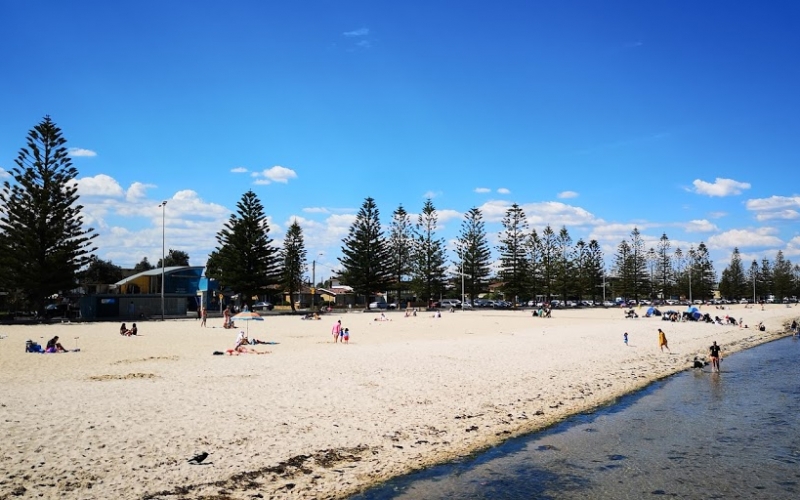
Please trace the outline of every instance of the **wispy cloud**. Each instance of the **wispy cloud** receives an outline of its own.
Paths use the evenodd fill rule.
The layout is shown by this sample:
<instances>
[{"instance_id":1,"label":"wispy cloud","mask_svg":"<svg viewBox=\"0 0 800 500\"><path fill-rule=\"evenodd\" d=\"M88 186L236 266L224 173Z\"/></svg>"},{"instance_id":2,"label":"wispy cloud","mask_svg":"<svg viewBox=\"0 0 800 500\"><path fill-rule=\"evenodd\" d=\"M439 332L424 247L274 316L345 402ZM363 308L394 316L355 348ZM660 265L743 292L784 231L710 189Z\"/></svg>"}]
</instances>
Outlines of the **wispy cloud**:
<instances>
[{"instance_id":1,"label":"wispy cloud","mask_svg":"<svg viewBox=\"0 0 800 500\"><path fill-rule=\"evenodd\" d=\"M133 182L126 192L126 200L132 202L146 198L147 194L147 190L151 188L155 188L156 186L152 184L147 184L139 182Z\"/></svg>"},{"instance_id":2,"label":"wispy cloud","mask_svg":"<svg viewBox=\"0 0 800 500\"><path fill-rule=\"evenodd\" d=\"M760 213L756 215L756 220L763 222L763 221L774 220L795 220L800 218L800 214L797 210L788 209L772 212Z\"/></svg>"},{"instance_id":3,"label":"wispy cloud","mask_svg":"<svg viewBox=\"0 0 800 500\"><path fill-rule=\"evenodd\" d=\"M566 199L575 198L579 196L577 192L571 191L564 191L560 193L556 196L560 199Z\"/></svg>"},{"instance_id":4,"label":"wispy cloud","mask_svg":"<svg viewBox=\"0 0 800 500\"><path fill-rule=\"evenodd\" d=\"M743 190L750 189L751 185L749 183L736 181L731 179L721 178L716 178L714 182L710 183L699 179L693 181L694 193L715 197L723 197L742 194Z\"/></svg>"},{"instance_id":5,"label":"wispy cloud","mask_svg":"<svg viewBox=\"0 0 800 500\"><path fill-rule=\"evenodd\" d=\"M693 220L688 223L685 228L685 231L689 233L702 232L709 232L718 230L717 226L707 220L703 219L704 220Z\"/></svg>"},{"instance_id":6,"label":"wispy cloud","mask_svg":"<svg viewBox=\"0 0 800 500\"><path fill-rule=\"evenodd\" d=\"M4 168L0 167L0 178L6 178L11 176L11 174L7 171Z\"/></svg>"},{"instance_id":7,"label":"wispy cloud","mask_svg":"<svg viewBox=\"0 0 800 500\"><path fill-rule=\"evenodd\" d=\"M93 157L98 156L96 152L92 150L81 148L68 148L68 154L73 157Z\"/></svg>"},{"instance_id":8,"label":"wispy cloud","mask_svg":"<svg viewBox=\"0 0 800 500\"><path fill-rule=\"evenodd\" d=\"M800 196L793 196L789 197L783 196L772 196L768 198L752 199L747 201L745 205L748 210L755 211L771 211L792 208L800 208Z\"/></svg>"},{"instance_id":9,"label":"wispy cloud","mask_svg":"<svg viewBox=\"0 0 800 500\"><path fill-rule=\"evenodd\" d=\"M244 173L248 172L248 169L245 167L236 167L230 170L233 173Z\"/></svg>"},{"instance_id":10,"label":"wispy cloud","mask_svg":"<svg viewBox=\"0 0 800 500\"><path fill-rule=\"evenodd\" d=\"M264 170L260 172L254 172L250 175L256 179L255 183L261 185L269 184L273 182L287 184L290 179L298 178L294 170L281 166L276 165L269 169Z\"/></svg>"},{"instance_id":11,"label":"wispy cloud","mask_svg":"<svg viewBox=\"0 0 800 500\"><path fill-rule=\"evenodd\" d=\"M433 199L442 194L442 192L440 191L427 191L427 192L423 194L423 198L428 199Z\"/></svg>"},{"instance_id":12,"label":"wispy cloud","mask_svg":"<svg viewBox=\"0 0 800 500\"><path fill-rule=\"evenodd\" d=\"M371 47L371 42L368 40L361 40L356 43L356 45L357 47L367 49Z\"/></svg>"},{"instance_id":13,"label":"wispy cloud","mask_svg":"<svg viewBox=\"0 0 800 500\"><path fill-rule=\"evenodd\" d=\"M483 187L477 187L479 188L475 188L474 191L476 193L487 193L491 192L491 189Z\"/></svg>"},{"instance_id":14,"label":"wispy cloud","mask_svg":"<svg viewBox=\"0 0 800 500\"><path fill-rule=\"evenodd\" d=\"M511 191L509 189L505 188L499 188L498 190L497 188L497 193L502 194L510 194Z\"/></svg>"},{"instance_id":15,"label":"wispy cloud","mask_svg":"<svg viewBox=\"0 0 800 500\"><path fill-rule=\"evenodd\" d=\"M345 32L344 31L343 36L348 37L360 37L369 35L370 30L367 28L362 28L354 30Z\"/></svg>"},{"instance_id":16,"label":"wispy cloud","mask_svg":"<svg viewBox=\"0 0 800 500\"><path fill-rule=\"evenodd\" d=\"M321 207L306 207L301 210L305 213L316 213L327 214L331 212L326 208L322 207Z\"/></svg>"}]
</instances>

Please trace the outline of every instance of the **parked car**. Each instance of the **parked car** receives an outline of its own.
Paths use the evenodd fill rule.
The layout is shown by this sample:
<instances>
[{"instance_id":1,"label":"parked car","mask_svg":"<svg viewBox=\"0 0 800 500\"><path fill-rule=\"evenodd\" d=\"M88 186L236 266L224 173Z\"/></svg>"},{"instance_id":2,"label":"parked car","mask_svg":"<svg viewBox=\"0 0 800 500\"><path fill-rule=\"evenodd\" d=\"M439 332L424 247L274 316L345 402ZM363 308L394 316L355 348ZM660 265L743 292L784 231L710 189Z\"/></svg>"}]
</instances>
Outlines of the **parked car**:
<instances>
[{"instance_id":1,"label":"parked car","mask_svg":"<svg viewBox=\"0 0 800 500\"><path fill-rule=\"evenodd\" d=\"M469 310L473 309L473 305L468 301L460 303L458 307L459 307L465 310Z\"/></svg>"},{"instance_id":2,"label":"parked car","mask_svg":"<svg viewBox=\"0 0 800 500\"><path fill-rule=\"evenodd\" d=\"M260 311L269 310L273 310L274 306L274 305L268 302L265 302L261 301L263 302L258 302L253 305L253 310L255 311L262 310Z\"/></svg>"},{"instance_id":3,"label":"parked car","mask_svg":"<svg viewBox=\"0 0 800 500\"><path fill-rule=\"evenodd\" d=\"M456 299L442 299L439 303L439 307L442 308L455 308L459 307L460 303L460 300Z\"/></svg>"},{"instance_id":4,"label":"parked car","mask_svg":"<svg viewBox=\"0 0 800 500\"><path fill-rule=\"evenodd\" d=\"M615 307L616 305L615 303L607 300L603 302L602 301L602 306L607 308L610 307Z\"/></svg>"},{"instance_id":5,"label":"parked car","mask_svg":"<svg viewBox=\"0 0 800 500\"><path fill-rule=\"evenodd\" d=\"M512 304L509 302L501 300L496 300L498 301L494 301L492 307L496 309L504 309L511 308Z\"/></svg>"},{"instance_id":6,"label":"parked car","mask_svg":"<svg viewBox=\"0 0 800 500\"><path fill-rule=\"evenodd\" d=\"M386 302L382 301L378 301L374 302L369 303L369 309L388 309L388 305Z\"/></svg>"}]
</instances>

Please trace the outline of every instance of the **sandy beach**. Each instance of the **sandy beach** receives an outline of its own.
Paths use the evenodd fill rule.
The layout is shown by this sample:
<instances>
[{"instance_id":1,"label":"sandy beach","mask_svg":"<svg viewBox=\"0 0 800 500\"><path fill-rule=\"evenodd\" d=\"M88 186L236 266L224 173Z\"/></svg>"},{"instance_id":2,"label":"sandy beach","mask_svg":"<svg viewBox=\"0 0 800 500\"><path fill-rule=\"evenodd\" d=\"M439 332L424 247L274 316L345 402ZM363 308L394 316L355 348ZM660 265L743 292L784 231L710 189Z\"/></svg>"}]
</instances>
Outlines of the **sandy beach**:
<instances>
[{"instance_id":1,"label":"sandy beach","mask_svg":"<svg viewBox=\"0 0 800 500\"><path fill-rule=\"evenodd\" d=\"M205 498L232 499L271 498L341 499L387 478L486 448L514 436L540 429L578 412L586 412L666 376L689 368L694 356L706 356L712 340L723 346L723 356L788 334L788 323L800 316L800 307L779 305L750 308L735 304L721 311L706 305L701 312L744 319L749 328L690 322L673 324L658 317L625 319L622 309L555 310L551 319L532 317L530 311L481 310L405 317L403 312L387 312L388 321L375 321L376 313L330 314L317 321L291 316L266 316L263 322L240 323L237 329L248 330L250 338L272 343L250 347L270 354L212 355L231 348L238 331L222 329L220 318L210 318L206 329L195 319L139 322L139 337L120 337L117 323L76 323L0 326L0 423L4 432L0 454L0 498L149 499ZM65 348L81 351L61 354L24 353L28 338L43 344L56 334ZM352 332L349 345L334 344L329 331L337 319ZM671 352L658 350L657 329L665 330ZM201 465L190 464L186 460L203 450L211 454ZM763 333L754 327L761 320L767 326ZM629 345L623 344L623 333L628 331Z\"/></svg>"}]
</instances>

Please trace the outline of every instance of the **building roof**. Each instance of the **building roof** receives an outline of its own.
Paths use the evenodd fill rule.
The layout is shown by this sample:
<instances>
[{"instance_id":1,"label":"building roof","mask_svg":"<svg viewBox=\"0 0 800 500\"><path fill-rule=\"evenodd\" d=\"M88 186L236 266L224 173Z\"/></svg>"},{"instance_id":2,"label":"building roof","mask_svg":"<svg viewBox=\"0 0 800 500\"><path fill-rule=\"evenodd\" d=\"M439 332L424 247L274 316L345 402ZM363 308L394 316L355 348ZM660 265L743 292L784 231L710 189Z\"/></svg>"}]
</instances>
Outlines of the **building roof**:
<instances>
[{"instance_id":1,"label":"building roof","mask_svg":"<svg viewBox=\"0 0 800 500\"><path fill-rule=\"evenodd\" d=\"M168 275L175 274L184 271L193 271L192 275L201 276L205 268L202 266L170 266L163 269L163 274ZM162 273L162 268L156 268L141 272L125 278L113 284L119 286L124 285L137 279L143 277L147 277L160 276Z\"/></svg>"}]
</instances>

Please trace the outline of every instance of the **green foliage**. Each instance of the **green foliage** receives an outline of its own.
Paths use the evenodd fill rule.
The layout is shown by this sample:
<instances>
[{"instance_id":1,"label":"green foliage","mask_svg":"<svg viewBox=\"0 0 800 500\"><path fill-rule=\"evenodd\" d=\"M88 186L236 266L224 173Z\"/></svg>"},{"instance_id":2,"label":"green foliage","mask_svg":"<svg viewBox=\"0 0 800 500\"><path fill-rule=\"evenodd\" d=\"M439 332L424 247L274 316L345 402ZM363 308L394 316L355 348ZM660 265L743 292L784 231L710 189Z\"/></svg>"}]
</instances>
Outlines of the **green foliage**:
<instances>
[{"instance_id":1,"label":"green foliage","mask_svg":"<svg viewBox=\"0 0 800 500\"><path fill-rule=\"evenodd\" d=\"M406 288L410 280L413 243L412 225L409 214L405 210L401 204L393 213L388 242L389 254L388 269L395 288L398 301L402 297L402 293Z\"/></svg>"},{"instance_id":2,"label":"green foliage","mask_svg":"<svg viewBox=\"0 0 800 500\"><path fill-rule=\"evenodd\" d=\"M136 274L156 268L148 261L147 257L143 257L141 261L134 266L133 270L134 274Z\"/></svg>"},{"instance_id":3,"label":"green foliage","mask_svg":"<svg viewBox=\"0 0 800 500\"><path fill-rule=\"evenodd\" d=\"M518 298L526 296L528 289L528 281L529 267L527 259L527 249L526 245L528 224L524 212L515 202L507 211L502 221L503 229L499 236L500 269L499 274L503 284L502 288L506 299L516 304Z\"/></svg>"},{"instance_id":4,"label":"green foliage","mask_svg":"<svg viewBox=\"0 0 800 500\"><path fill-rule=\"evenodd\" d=\"M412 285L417 297L427 301L439 297L444 290L445 278L445 255L444 240L435 236L438 228L438 216L432 201L429 197L425 202L414 229L415 237L414 241L412 271Z\"/></svg>"},{"instance_id":5,"label":"green foliage","mask_svg":"<svg viewBox=\"0 0 800 500\"><path fill-rule=\"evenodd\" d=\"M80 282L84 284L113 284L123 279L124 275L121 267L116 265L111 261L105 261L93 255L90 259L88 267L78 274Z\"/></svg>"},{"instance_id":6,"label":"green foliage","mask_svg":"<svg viewBox=\"0 0 800 500\"><path fill-rule=\"evenodd\" d=\"M488 288L488 279L490 274L491 252L488 242L482 212L477 207L473 207L465 214L462 222L460 234L456 243L457 265L460 272L464 273L464 287L466 295L473 301L481 293L485 292Z\"/></svg>"},{"instance_id":7,"label":"green foliage","mask_svg":"<svg viewBox=\"0 0 800 500\"><path fill-rule=\"evenodd\" d=\"M379 211L373 198L367 197L356 215L356 219L350 227L347 237L343 239L342 254L339 260L343 267L341 277L344 284L351 286L356 294L364 296L368 305L370 299L376 292L385 290L390 281L390 277L387 265L389 261L389 248L382 232L379 217Z\"/></svg>"},{"instance_id":8,"label":"green foliage","mask_svg":"<svg viewBox=\"0 0 800 500\"><path fill-rule=\"evenodd\" d=\"M302 289L303 280L303 276L306 270L306 260L307 252L305 248L304 240L301 227L295 219L288 229L285 236L283 248L281 254L283 262L282 284L289 297L294 297L295 294ZM294 301L291 301L291 306L292 312L296 310Z\"/></svg>"},{"instance_id":9,"label":"green foliage","mask_svg":"<svg viewBox=\"0 0 800 500\"><path fill-rule=\"evenodd\" d=\"M75 288L77 284L77 273L88 264L92 253L96 250L90 241L97 236L93 228L84 228L75 179L79 172L72 165L61 131L48 115L27 134L27 146L21 149L10 174L11 180L6 180L0 193L0 284L6 288L20 290L29 306L43 313L46 297Z\"/></svg>"},{"instance_id":10,"label":"green foliage","mask_svg":"<svg viewBox=\"0 0 800 500\"><path fill-rule=\"evenodd\" d=\"M205 276L218 280L220 286L240 294L246 304L251 305L253 296L268 293L268 287L280 283L280 262L279 249L273 246L269 234L270 229L264 211L263 206L254 192L248 190L237 204L237 213L231 215L229 220L217 235L218 248L209 255Z\"/></svg>"},{"instance_id":11,"label":"green foliage","mask_svg":"<svg viewBox=\"0 0 800 500\"><path fill-rule=\"evenodd\" d=\"M169 249L169 250L164 259L165 263L164 267L181 266L189 266L189 256L186 252L179 250ZM156 268L162 268L162 262L159 258Z\"/></svg>"}]
</instances>

